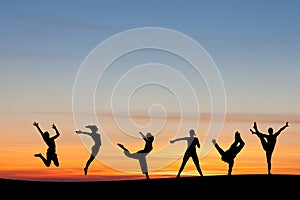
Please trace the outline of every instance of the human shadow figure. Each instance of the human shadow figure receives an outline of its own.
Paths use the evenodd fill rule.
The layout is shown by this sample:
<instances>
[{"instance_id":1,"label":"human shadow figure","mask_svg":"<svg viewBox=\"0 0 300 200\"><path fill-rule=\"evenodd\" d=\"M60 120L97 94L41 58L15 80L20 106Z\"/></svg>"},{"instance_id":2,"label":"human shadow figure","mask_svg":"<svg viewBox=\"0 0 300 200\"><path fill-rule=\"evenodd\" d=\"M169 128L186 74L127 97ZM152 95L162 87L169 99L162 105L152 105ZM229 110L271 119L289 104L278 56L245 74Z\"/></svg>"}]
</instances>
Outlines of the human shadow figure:
<instances>
[{"instance_id":1,"label":"human shadow figure","mask_svg":"<svg viewBox=\"0 0 300 200\"><path fill-rule=\"evenodd\" d=\"M268 134L264 134L259 131L257 127L257 123L255 121L253 127L254 131L251 129L250 128L251 133L257 135L260 140L262 146L265 152L266 159L267 163L268 175L271 175L271 171L272 165L271 160L272 162L272 155L276 146L277 138L285 128L289 127L288 121L284 126L282 126L275 134L272 127L268 128Z\"/></svg>"},{"instance_id":2,"label":"human shadow figure","mask_svg":"<svg viewBox=\"0 0 300 200\"><path fill-rule=\"evenodd\" d=\"M203 175L200 165L199 159L197 154L196 147L199 148L200 148L200 144L199 140L196 136L194 129L190 129L189 134L191 136L187 137L183 137L174 139L169 142L172 144L178 141L186 140L187 142L187 148L184 154L183 158L182 163L177 174L176 178L179 179L182 172L186 164L190 157L192 158L195 165L200 176L204 176Z\"/></svg>"},{"instance_id":3,"label":"human shadow figure","mask_svg":"<svg viewBox=\"0 0 300 200\"><path fill-rule=\"evenodd\" d=\"M218 144L216 141L216 139L212 139L212 142L217 150L221 156L221 160L227 163L228 163L228 171L227 175L231 175L232 173L233 168L234 164L234 160L239 152L244 148L245 144L245 143L242 139L239 132L237 130L235 133L235 139L234 141L228 149L224 151Z\"/></svg>"},{"instance_id":4,"label":"human shadow figure","mask_svg":"<svg viewBox=\"0 0 300 200\"><path fill-rule=\"evenodd\" d=\"M146 157L151 151L152 151L153 147L154 136L150 133L149 132L145 135L141 132L139 132L145 142L144 148L136 152L132 153L122 144L118 143L117 145L121 148L122 148L125 155L130 158L137 159L139 162L140 167L143 174L145 174L146 179L148 180L150 179L149 175L147 162Z\"/></svg>"},{"instance_id":5,"label":"human shadow figure","mask_svg":"<svg viewBox=\"0 0 300 200\"><path fill-rule=\"evenodd\" d=\"M48 131L43 132L39 126L39 123L37 122L33 122L33 124L37 129L41 135L44 141L47 145L48 146L46 154L46 157L45 157L40 153L34 154L35 157L39 157L42 160L46 167L50 167L52 160L54 164L57 168L59 165L59 161L58 157L56 153L56 145L55 141L60 135L60 134L57 128L53 122L52 128L55 130L56 134L54 136L50 137L50 135Z\"/></svg>"},{"instance_id":6,"label":"human shadow figure","mask_svg":"<svg viewBox=\"0 0 300 200\"><path fill-rule=\"evenodd\" d=\"M86 176L90 165L97 155L100 149L101 144L101 136L98 132L98 127L95 125L88 125L84 127L91 129L91 132L85 132L80 130L74 131L78 134L83 134L87 135L91 137L94 143L94 144L91 148L91 153L89 159L88 159L84 168L84 173Z\"/></svg>"}]
</instances>

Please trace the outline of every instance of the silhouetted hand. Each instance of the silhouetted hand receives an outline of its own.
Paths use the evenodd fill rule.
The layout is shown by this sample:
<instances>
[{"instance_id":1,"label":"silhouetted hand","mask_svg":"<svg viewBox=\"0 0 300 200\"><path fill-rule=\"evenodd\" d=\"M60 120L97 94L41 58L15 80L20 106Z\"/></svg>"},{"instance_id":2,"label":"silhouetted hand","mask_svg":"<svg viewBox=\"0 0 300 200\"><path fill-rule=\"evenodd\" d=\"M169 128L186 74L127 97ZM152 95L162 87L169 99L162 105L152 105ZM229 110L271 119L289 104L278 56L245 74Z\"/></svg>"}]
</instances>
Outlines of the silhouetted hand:
<instances>
[{"instance_id":1,"label":"silhouetted hand","mask_svg":"<svg viewBox=\"0 0 300 200\"><path fill-rule=\"evenodd\" d=\"M52 128L56 130L57 129L54 123L53 122Z\"/></svg>"},{"instance_id":2,"label":"silhouetted hand","mask_svg":"<svg viewBox=\"0 0 300 200\"><path fill-rule=\"evenodd\" d=\"M170 143L173 144L174 142L174 140L171 140Z\"/></svg>"},{"instance_id":3,"label":"silhouetted hand","mask_svg":"<svg viewBox=\"0 0 300 200\"><path fill-rule=\"evenodd\" d=\"M38 122L33 122L33 125L37 127L39 126Z\"/></svg>"},{"instance_id":4,"label":"silhouetted hand","mask_svg":"<svg viewBox=\"0 0 300 200\"><path fill-rule=\"evenodd\" d=\"M212 142L215 146L216 142L216 139L212 139Z\"/></svg>"},{"instance_id":5,"label":"silhouetted hand","mask_svg":"<svg viewBox=\"0 0 300 200\"><path fill-rule=\"evenodd\" d=\"M235 138L236 140L240 140L241 138L240 134L237 130L235 133Z\"/></svg>"},{"instance_id":6,"label":"silhouetted hand","mask_svg":"<svg viewBox=\"0 0 300 200\"><path fill-rule=\"evenodd\" d=\"M80 130L76 131L74 131L78 134L82 133L82 131Z\"/></svg>"},{"instance_id":7,"label":"silhouetted hand","mask_svg":"<svg viewBox=\"0 0 300 200\"><path fill-rule=\"evenodd\" d=\"M257 130L257 123L255 121L254 124L253 128L256 130Z\"/></svg>"},{"instance_id":8,"label":"silhouetted hand","mask_svg":"<svg viewBox=\"0 0 300 200\"><path fill-rule=\"evenodd\" d=\"M288 123L287 121L285 126L288 127L289 127Z\"/></svg>"},{"instance_id":9,"label":"silhouetted hand","mask_svg":"<svg viewBox=\"0 0 300 200\"><path fill-rule=\"evenodd\" d=\"M254 134L256 133L251 129L250 130L252 134Z\"/></svg>"}]
</instances>

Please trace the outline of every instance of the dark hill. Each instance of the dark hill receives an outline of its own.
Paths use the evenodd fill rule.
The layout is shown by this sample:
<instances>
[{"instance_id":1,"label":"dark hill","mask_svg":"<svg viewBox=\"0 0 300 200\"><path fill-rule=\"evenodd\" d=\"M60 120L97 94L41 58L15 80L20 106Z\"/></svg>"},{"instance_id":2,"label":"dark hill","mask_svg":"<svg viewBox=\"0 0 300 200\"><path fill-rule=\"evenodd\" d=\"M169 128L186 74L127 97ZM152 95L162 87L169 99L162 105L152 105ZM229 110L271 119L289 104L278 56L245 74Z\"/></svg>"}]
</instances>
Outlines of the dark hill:
<instances>
[{"instance_id":1,"label":"dark hill","mask_svg":"<svg viewBox=\"0 0 300 200\"><path fill-rule=\"evenodd\" d=\"M270 200L270 198L278 198L282 196L284 199L297 198L300 191L300 175L234 175L230 176L222 175L217 176L193 177L183 177L179 180L172 178L168 178L145 180L132 180L110 181L76 182L54 182L32 181L18 180L0 179L2 196L43 199L43 197L59 199L64 196L71 198L93 198L97 199L110 198L127 198L138 199L145 198L181 198L185 199L190 198L194 198L198 199L218 197L236 199L254 198L257 199L266 198Z\"/></svg>"}]
</instances>

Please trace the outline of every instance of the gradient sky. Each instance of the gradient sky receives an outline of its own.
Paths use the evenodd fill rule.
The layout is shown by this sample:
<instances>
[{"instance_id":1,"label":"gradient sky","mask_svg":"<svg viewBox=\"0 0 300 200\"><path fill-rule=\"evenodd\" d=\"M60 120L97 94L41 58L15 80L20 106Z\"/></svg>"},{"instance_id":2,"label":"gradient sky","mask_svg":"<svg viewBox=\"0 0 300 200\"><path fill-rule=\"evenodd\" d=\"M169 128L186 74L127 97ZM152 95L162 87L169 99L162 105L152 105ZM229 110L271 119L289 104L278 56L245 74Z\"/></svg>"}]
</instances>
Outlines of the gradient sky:
<instances>
[{"instance_id":1,"label":"gradient sky","mask_svg":"<svg viewBox=\"0 0 300 200\"><path fill-rule=\"evenodd\" d=\"M176 175L186 146L183 141L170 145L168 141L178 136L187 136L190 128L195 129L203 148L199 149L200 161L204 175L227 174L227 168L211 145L209 132L210 128L222 126L220 133L214 133L221 146L228 147L233 140L233 133L238 129L247 143L242 152L237 156L233 174L263 174L267 172L264 152L257 138L248 131L256 120L261 131L265 133L270 126L277 130L288 121L290 125L279 137L273 156L273 173L284 174L300 174L300 95L299 91L300 61L300 2L295 0L280 1L274 0L254 1L134 1L13 1L0 1L0 23L1 27L0 48L0 90L1 94L0 115L0 178L55 180L113 180L139 178L144 178L136 161L126 158L116 144L120 141L133 151L142 147L144 143L137 132L152 132L156 137L154 150L149 156L148 163L151 177L171 177ZM212 106L211 94L205 78L196 73L190 64L169 52L147 49L131 52L113 61L99 81L93 94L89 93L92 88L86 88L95 78L79 80L81 69L88 60L90 54L99 44L117 34L130 30L144 27L157 27L176 31L185 35L201 45L217 69L224 88L225 100L224 124L211 123L210 119ZM55 122L62 135L57 141L57 150L61 164L57 169L53 164L48 169L33 154L40 152L44 154L46 147L37 131L32 125L33 121L39 122L42 130L48 130L52 135L51 125ZM103 144L96 160L91 164L88 176L83 176L83 168L88 158L91 144L90 138L76 135L75 129L86 130L84 124L97 124L103 137ZM77 106L74 115L74 105L80 97L84 103L95 107L94 113ZM191 161L190 161L181 175L198 175ZM86 83L74 97L74 93L78 88L75 81ZM94 95L94 106L85 96ZM117 51L118 46L114 47L107 54ZM157 80L167 83L164 88ZM203 153L206 148L209 152Z\"/></svg>"}]
</instances>

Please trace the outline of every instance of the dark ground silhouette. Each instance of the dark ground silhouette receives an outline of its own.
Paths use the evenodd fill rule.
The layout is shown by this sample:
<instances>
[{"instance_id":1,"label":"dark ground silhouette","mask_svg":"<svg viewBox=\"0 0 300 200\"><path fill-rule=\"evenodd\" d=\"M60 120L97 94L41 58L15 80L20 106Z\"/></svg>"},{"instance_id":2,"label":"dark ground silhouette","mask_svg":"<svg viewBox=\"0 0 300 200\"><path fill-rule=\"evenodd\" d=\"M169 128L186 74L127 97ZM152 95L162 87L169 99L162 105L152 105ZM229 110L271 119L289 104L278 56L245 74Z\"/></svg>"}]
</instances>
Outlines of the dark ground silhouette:
<instances>
[{"instance_id":1,"label":"dark ground silhouette","mask_svg":"<svg viewBox=\"0 0 300 200\"><path fill-rule=\"evenodd\" d=\"M29 198L40 198L39 194L43 194L50 198L57 198L65 196L69 198L73 197L80 198L119 198L123 199L129 197L132 199L144 197L151 198L192 198L190 197L202 199L206 198L213 199L222 197L231 199L252 198L258 199L265 198L278 198L282 195L284 199L298 198L298 184L300 181L300 175L280 175L274 174L271 176L264 174L252 175L233 175L229 176L225 175L207 176L201 177L197 176L191 177L181 177L181 179L171 178L166 178L146 180L132 180L110 181L76 182L48 182L34 181L14 180L0 179L2 197L7 197L12 198L16 197ZM48 192L50 188L51 193Z\"/></svg>"}]
</instances>

